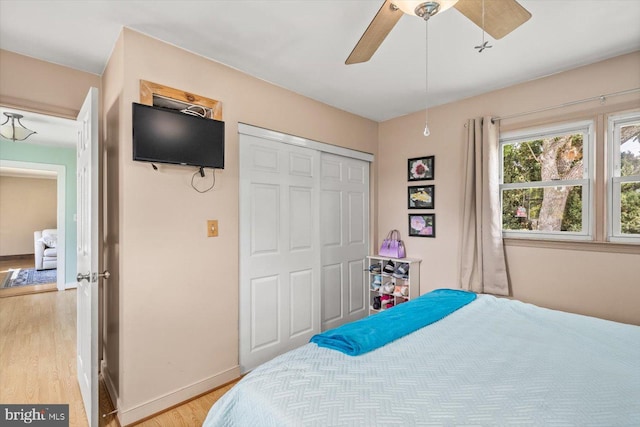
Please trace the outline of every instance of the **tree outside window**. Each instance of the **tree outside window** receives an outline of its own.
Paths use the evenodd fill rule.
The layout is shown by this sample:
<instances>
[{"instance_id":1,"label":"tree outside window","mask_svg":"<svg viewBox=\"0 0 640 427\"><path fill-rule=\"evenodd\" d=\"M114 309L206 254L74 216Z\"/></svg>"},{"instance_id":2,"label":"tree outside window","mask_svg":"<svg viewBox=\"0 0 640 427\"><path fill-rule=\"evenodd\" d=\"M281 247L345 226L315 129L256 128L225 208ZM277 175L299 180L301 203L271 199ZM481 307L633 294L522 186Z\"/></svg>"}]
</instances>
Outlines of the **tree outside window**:
<instances>
[{"instance_id":1,"label":"tree outside window","mask_svg":"<svg viewBox=\"0 0 640 427\"><path fill-rule=\"evenodd\" d=\"M609 239L613 241L624 241L631 242L640 241L640 113L636 112L629 114L611 116L609 120L609 139L611 143L609 154L611 161L609 166L610 174L609 178L610 222Z\"/></svg>"},{"instance_id":2,"label":"tree outside window","mask_svg":"<svg viewBox=\"0 0 640 427\"><path fill-rule=\"evenodd\" d=\"M554 128L547 128L504 135L501 141L502 152L501 173L502 217L503 229L507 234L559 238L566 236L588 238L591 233L589 222L591 190L592 184L590 158L593 124L589 122L581 122Z\"/></svg>"}]
</instances>

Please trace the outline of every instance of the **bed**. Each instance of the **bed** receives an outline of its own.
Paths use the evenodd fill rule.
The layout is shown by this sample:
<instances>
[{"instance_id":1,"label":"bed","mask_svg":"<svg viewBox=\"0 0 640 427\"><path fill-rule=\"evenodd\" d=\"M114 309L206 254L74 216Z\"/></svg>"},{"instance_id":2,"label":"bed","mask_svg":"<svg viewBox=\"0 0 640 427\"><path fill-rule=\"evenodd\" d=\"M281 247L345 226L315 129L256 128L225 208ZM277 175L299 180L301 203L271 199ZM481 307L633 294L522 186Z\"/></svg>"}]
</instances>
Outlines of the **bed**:
<instances>
[{"instance_id":1,"label":"bed","mask_svg":"<svg viewBox=\"0 0 640 427\"><path fill-rule=\"evenodd\" d=\"M256 368L221 398L209 411L203 426L418 426L504 426L521 425L546 426L640 426L640 327L546 309L517 301L480 294L476 299L442 319L379 348L358 356L351 356L311 343L282 355Z\"/></svg>"}]
</instances>

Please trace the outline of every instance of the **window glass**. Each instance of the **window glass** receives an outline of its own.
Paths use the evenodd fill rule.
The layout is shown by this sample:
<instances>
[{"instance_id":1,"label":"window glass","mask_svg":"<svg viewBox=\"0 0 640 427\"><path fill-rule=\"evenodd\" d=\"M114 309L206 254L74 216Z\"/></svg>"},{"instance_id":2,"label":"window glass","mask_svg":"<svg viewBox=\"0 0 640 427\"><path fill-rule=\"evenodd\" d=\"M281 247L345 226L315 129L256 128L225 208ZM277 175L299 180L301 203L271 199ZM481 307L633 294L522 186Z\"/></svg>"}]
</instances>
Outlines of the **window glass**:
<instances>
[{"instance_id":1,"label":"window glass","mask_svg":"<svg viewBox=\"0 0 640 427\"><path fill-rule=\"evenodd\" d=\"M640 235L640 181L635 182L627 182L621 184L621 234L636 234Z\"/></svg>"},{"instance_id":2,"label":"window glass","mask_svg":"<svg viewBox=\"0 0 640 427\"><path fill-rule=\"evenodd\" d=\"M503 191L502 218L503 230L554 231L583 232L582 215L583 217L582 186L558 186L555 187L511 189Z\"/></svg>"},{"instance_id":3,"label":"window glass","mask_svg":"<svg viewBox=\"0 0 640 427\"><path fill-rule=\"evenodd\" d=\"M620 176L640 176L640 124L633 124L620 127L620 138L618 142L620 145Z\"/></svg>"},{"instance_id":4,"label":"window glass","mask_svg":"<svg viewBox=\"0 0 640 427\"><path fill-rule=\"evenodd\" d=\"M561 179L577 179L583 177L583 133L568 133L562 135L548 136L543 138L504 144L503 149L503 182L508 183L545 181Z\"/></svg>"},{"instance_id":5,"label":"window glass","mask_svg":"<svg viewBox=\"0 0 640 427\"><path fill-rule=\"evenodd\" d=\"M616 115L609 118L609 139L611 143L609 148L610 166L608 170L609 192L608 200L610 216L609 233L609 240L633 243L640 242L640 112Z\"/></svg>"},{"instance_id":6,"label":"window glass","mask_svg":"<svg viewBox=\"0 0 640 427\"><path fill-rule=\"evenodd\" d=\"M592 166L589 161L592 148L592 121L586 121L508 133L501 136L501 178L502 228L506 236L515 237L529 236L539 238L591 238L591 225L589 220L591 216Z\"/></svg>"}]
</instances>

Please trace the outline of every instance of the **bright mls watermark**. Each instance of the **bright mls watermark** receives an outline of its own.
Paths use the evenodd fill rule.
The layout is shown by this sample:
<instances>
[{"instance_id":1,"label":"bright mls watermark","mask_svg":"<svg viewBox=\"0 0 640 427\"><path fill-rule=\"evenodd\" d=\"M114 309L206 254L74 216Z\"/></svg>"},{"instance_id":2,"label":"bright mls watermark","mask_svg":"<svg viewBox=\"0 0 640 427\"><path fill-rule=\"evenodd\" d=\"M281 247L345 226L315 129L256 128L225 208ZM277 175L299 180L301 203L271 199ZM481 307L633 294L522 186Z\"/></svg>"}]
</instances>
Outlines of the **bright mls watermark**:
<instances>
[{"instance_id":1,"label":"bright mls watermark","mask_svg":"<svg viewBox=\"0 0 640 427\"><path fill-rule=\"evenodd\" d=\"M31 425L29 426L48 427L69 427L69 404L40 404L36 405L18 404L0 404L0 425L9 427Z\"/></svg>"}]
</instances>

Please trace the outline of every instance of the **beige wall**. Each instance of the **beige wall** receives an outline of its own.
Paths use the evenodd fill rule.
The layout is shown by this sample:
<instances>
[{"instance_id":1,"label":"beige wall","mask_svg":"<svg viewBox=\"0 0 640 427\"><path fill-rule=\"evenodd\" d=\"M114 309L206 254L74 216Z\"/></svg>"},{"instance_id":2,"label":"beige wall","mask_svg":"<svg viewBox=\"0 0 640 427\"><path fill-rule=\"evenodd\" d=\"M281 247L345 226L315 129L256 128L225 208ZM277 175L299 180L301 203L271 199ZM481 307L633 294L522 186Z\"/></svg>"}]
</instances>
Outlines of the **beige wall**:
<instances>
[{"instance_id":1,"label":"beige wall","mask_svg":"<svg viewBox=\"0 0 640 427\"><path fill-rule=\"evenodd\" d=\"M0 50L0 104L21 109L75 119L90 87L96 87L101 88L101 77L99 76L28 57L4 50Z\"/></svg>"},{"instance_id":2,"label":"beige wall","mask_svg":"<svg viewBox=\"0 0 640 427\"><path fill-rule=\"evenodd\" d=\"M502 116L539 109L577 100L640 87L640 51L476 97L429 109L430 138L423 137L424 111L381 123L379 133L379 158L385 160L378 163L379 188L378 199L386 201L378 207L378 235L384 235L391 228L403 230L408 256L421 258L421 293L440 287L459 287L459 258L462 192L464 125L467 119L485 115ZM513 297L547 307L601 317L619 321L640 324L640 252L620 254L601 252L524 247L508 245L506 251ZM435 154L435 205L437 238L407 238L406 179L407 158ZM640 108L640 95L636 94L607 99L605 106L595 102L504 121L501 129L510 129L572 118L599 119L600 144L602 144L602 113L632 107ZM600 163L597 170L603 171Z\"/></svg>"},{"instance_id":3,"label":"beige wall","mask_svg":"<svg viewBox=\"0 0 640 427\"><path fill-rule=\"evenodd\" d=\"M28 254L34 254L34 231L39 230L57 228L57 188L56 179L30 178L22 177L0 176L0 205L3 209L0 213L0 256Z\"/></svg>"},{"instance_id":4,"label":"beige wall","mask_svg":"<svg viewBox=\"0 0 640 427\"><path fill-rule=\"evenodd\" d=\"M375 154L377 150L377 123L333 108L132 31L124 29L123 46L116 53L124 65L124 78L121 89L105 80L105 98L120 92L119 141L119 210L120 388L119 403L121 421L128 423L238 376L238 192L239 184L237 123L242 122ZM155 172L148 163L132 162L131 102L139 101L139 83L141 79L147 80L222 101L226 132L225 170L216 172L216 187L210 192L201 195L189 187L194 168L163 165ZM219 220L219 238L206 238L206 222L209 218Z\"/></svg>"}]
</instances>

